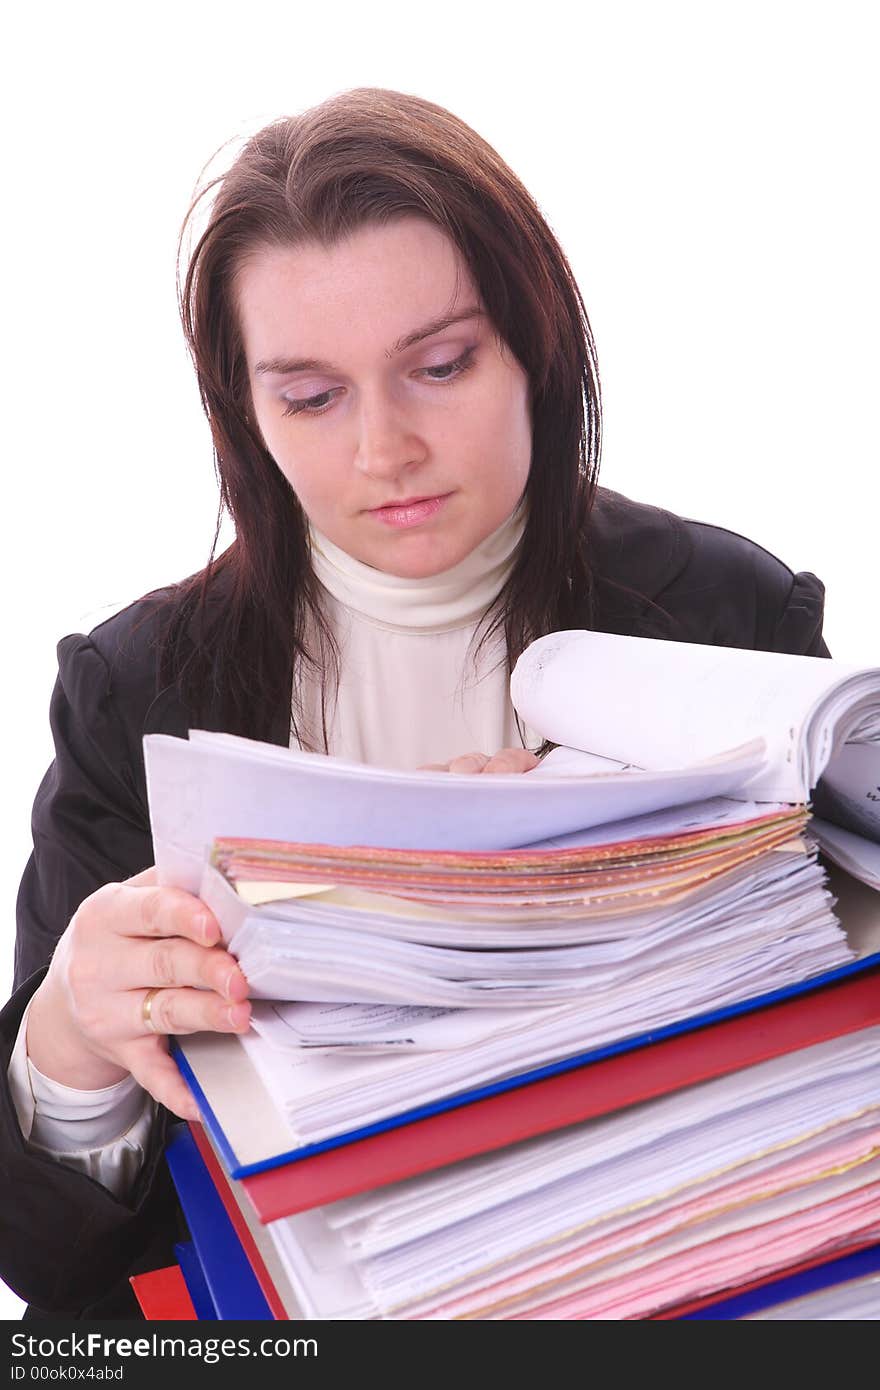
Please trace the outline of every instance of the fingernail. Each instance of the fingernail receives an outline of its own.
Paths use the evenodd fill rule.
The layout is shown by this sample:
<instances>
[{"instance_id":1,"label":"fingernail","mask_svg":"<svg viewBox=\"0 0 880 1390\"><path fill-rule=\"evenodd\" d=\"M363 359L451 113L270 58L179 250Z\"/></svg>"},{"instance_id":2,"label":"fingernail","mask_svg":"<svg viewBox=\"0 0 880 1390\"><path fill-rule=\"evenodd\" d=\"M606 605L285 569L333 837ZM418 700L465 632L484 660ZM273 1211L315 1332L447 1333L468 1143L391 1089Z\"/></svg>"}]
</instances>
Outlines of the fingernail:
<instances>
[{"instance_id":1,"label":"fingernail","mask_svg":"<svg viewBox=\"0 0 880 1390\"><path fill-rule=\"evenodd\" d=\"M248 1004L237 1004L230 1007L227 1011L227 1018L230 1026L236 1030L249 1025L250 1019L250 1009Z\"/></svg>"},{"instance_id":2,"label":"fingernail","mask_svg":"<svg viewBox=\"0 0 880 1390\"><path fill-rule=\"evenodd\" d=\"M233 982L239 977L240 973L237 966L233 966L228 973L224 986L224 995L228 998L232 998L232 990Z\"/></svg>"},{"instance_id":3,"label":"fingernail","mask_svg":"<svg viewBox=\"0 0 880 1390\"><path fill-rule=\"evenodd\" d=\"M196 924L198 932L201 937L207 944L211 944L214 933L213 928L214 924L208 913L201 913L196 919Z\"/></svg>"}]
</instances>

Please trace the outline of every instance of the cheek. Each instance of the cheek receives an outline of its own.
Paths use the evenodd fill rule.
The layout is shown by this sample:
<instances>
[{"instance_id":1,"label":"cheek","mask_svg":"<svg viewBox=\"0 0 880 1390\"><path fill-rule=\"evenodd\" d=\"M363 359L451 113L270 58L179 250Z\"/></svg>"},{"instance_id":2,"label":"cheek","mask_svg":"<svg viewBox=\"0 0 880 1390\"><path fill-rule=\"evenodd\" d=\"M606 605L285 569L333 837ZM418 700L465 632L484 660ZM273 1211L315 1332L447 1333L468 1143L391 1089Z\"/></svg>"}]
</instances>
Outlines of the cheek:
<instances>
[{"instance_id":1,"label":"cheek","mask_svg":"<svg viewBox=\"0 0 880 1390\"><path fill-rule=\"evenodd\" d=\"M503 441L503 463L507 468L509 476L523 486L527 480L531 462L532 442L531 412L527 382L517 376L510 384L501 418L496 423L496 440Z\"/></svg>"},{"instance_id":2,"label":"cheek","mask_svg":"<svg viewBox=\"0 0 880 1390\"><path fill-rule=\"evenodd\" d=\"M301 457L293 461L276 461L304 509L310 516L321 512L339 492L326 468L310 468Z\"/></svg>"},{"instance_id":3,"label":"cheek","mask_svg":"<svg viewBox=\"0 0 880 1390\"><path fill-rule=\"evenodd\" d=\"M531 427L528 384L523 373L501 370L480 395L469 403L465 418L457 421L459 432L465 430L478 457L499 466L505 462L519 467L524 457L527 469L531 452Z\"/></svg>"},{"instance_id":4,"label":"cheek","mask_svg":"<svg viewBox=\"0 0 880 1390\"><path fill-rule=\"evenodd\" d=\"M258 420L262 437L266 448L277 466L297 495L305 505L310 497L320 494L322 478L327 479L327 467L320 468L310 449L300 441L294 444L288 422L273 418L268 421L265 417Z\"/></svg>"}]
</instances>

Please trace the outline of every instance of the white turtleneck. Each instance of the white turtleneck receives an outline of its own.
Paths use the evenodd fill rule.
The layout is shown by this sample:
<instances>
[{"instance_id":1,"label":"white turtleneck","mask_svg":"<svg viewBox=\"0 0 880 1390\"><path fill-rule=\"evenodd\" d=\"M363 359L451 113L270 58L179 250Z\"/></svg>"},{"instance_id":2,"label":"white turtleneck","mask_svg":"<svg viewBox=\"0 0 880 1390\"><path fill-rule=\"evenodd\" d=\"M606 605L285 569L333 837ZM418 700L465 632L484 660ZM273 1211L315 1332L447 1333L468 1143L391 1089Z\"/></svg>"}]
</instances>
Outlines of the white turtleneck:
<instances>
[{"instance_id":1,"label":"white turtleneck","mask_svg":"<svg viewBox=\"0 0 880 1390\"><path fill-rule=\"evenodd\" d=\"M509 679L503 628L477 651L486 626L480 623L494 604L512 570L526 521L520 508L469 555L449 571L427 578L399 578L356 561L312 528L310 533L313 569L322 586L325 608L340 649L341 676L335 699L329 697L327 714L329 753L348 759L391 768L414 769L427 763L446 762L460 754L477 750L492 753L503 747L522 746L508 692ZM305 742L320 747L320 692L316 682L304 678L298 690L305 717Z\"/></svg>"},{"instance_id":2,"label":"white turtleneck","mask_svg":"<svg viewBox=\"0 0 880 1390\"><path fill-rule=\"evenodd\" d=\"M439 575L421 579L396 578L353 559L316 531L310 530L313 569L321 584L324 607L340 652L340 681L327 709L328 753L372 765L413 769L473 751L490 753L522 744L510 699L503 628L474 656L485 618L512 571L526 520L521 506L461 563ZM79 1091L44 1077L26 1055L26 1011L9 1066L10 1088L23 1135L42 1152L87 1173L123 1199L139 1170L156 1104L129 1078L100 1092ZM308 675L299 677L293 703L306 714L301 729L307 746L322 748L319 683ZM540 738L525 728L526 745L536 747ZM300 743L292 731L291 746Z\"/></svg>"}]
</instances>

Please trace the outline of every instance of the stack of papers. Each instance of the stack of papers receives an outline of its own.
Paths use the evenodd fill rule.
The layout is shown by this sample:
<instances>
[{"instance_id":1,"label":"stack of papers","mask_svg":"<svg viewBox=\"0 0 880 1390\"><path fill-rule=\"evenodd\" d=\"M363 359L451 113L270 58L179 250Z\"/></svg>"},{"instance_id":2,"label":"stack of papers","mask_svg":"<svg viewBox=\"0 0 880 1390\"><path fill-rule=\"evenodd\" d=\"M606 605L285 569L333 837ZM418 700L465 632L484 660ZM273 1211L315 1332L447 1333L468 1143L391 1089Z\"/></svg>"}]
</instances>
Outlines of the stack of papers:
<instances>
[{"instance_id":1,"label":"stack of papers","mask_svg":"<svg viewBox=\"0 0 880 1390\"><path fill-rule=\"evenodd\" d=\"M263 1318L654 1317L743 1317L812 1291L875 1274L880 1267L880 1183L878 1179L880 976L876 970L764 1007L474 1104L240 1179L208 1109L206 1125L179 1126L167 1158L188 1223L199 1270L180 1252L181 1269L195 1304L203 1284L214 1309L198 1316L237 1317L244 1305Z\"/></svg>"},{"instance_id":2,"label":"stack of papers","mask_svg":"<svg viewBox=\"0 0 880 1390\"><path fill-rule=\"evenodd\" d=\"M640 1318L716 1288L719 1275L727 1287L806 1256L830 1251L855 1235L876 1241L880 1232L880 1029L801 1051L604 1119L441 1172L288 1219L269 1227L296 1293L308 1317L509 1318Z\"/></svg>"},{"instance_id":3,"label":"stack of papers","mask_svg":"<svg viewBox=\"0 0 880 1390\"><path fill-rule=\"evenodd\" d=\"M651 1317L701 1298L734 1290L786 1269L880 1241L880 1028L873 1026L570 1128L261 1226L239 1191L232 1200L287 1315L319 1319L619 1319ZM227 1202L237 1186L220 1169L214 1156L215 1179Z\"/></svg>"},{"instance_id":4,"label":"stack of papers","mask_svg":"<svg viewBox=\"0 0 880 1390\"><path fill-rule=\"evenodd\" d=\"M280 1306L313 1317L470 1318L647 1317L749 1280L880 1240L876 971L855 982L844 978L880 962L880 671L805 658L582 633L553 633L524 652L510 684L519 717L558 746L529 774L486 777L389 770L193 729L188 740L149 734L143 744L159 882L199 893L219 919L226 947L239 958L255 1003L248 1035L202 1034L177 1039L175 1056L199 1103L226 1184L278 1179L286 1206L269 1228L255 1221L247 1199L232 1202ZM583 1104L602 1068L632 1056L628 1108L610 1116ZM322 1161L319 1205L305 1211L293 1170ZM441 1164L432 1176L418 1127L444 1123ZM779 1013L813 997L824 1023L804 1038L805 1016ZM363 1147L373 1190L365 1193L344 1158ZM691 1033L707 1056L679 1056L673 1046ZM386 1140L390 1173L374 1166L368 1146ZM829 859L849 870L842 892L825 877ZM667 1045L676 1059L667 1079L651 1060ZM729 1033L754 1010L755 1034Z\"/></svg>"},{"instance_id":5,"label":"stack of papers","mask_svg":"<svg viewBox=\"0 0 880 1390\"><path fill-rule=\"evenodd\" d=\"M719 799L507 853L424 852L347 848L225 838L216 840L199 894L216 914L229 950L238 958L255 998L314 1000L480 1008L567 1002L631 985L648 987L678 971L721 983L729 961L739 970L744 935L757 959L762 943L797 937L803 950L817 949L817 970L848 959L818 872L810 864L800 836L808 819L803 808L749 806ZM334 1030L334 1043L357 1042L354 1012ZM330 1042L316 1030L320 1011L312 1011L301 1040Z\"/></svg>"},{"instance_id":6,"label":"stack of papers","mask_svg":"<svg viewBox=\"0 0 880 1390\"><path fill-rule=\"evenodd\" d=\"M575 837L577 844L489 855L334 850L326 847L219 841L201 893L214 910L255 994L252 1032L242 1037L182 1037L178 1048L242 1169L402 1118L433 1104L465 1103L489 1086L524 1081L542 1067L567 1065L621 1040L637 1039L854 968L880 950L877 929L851 944L837 919L824 872L802 837L804 810L750 806L721 799ZM307 874L319 891L297 882L300 897L270 901ZM391 883L394 894L376 892L378 883Z\"/></svg>"}]
</instances>

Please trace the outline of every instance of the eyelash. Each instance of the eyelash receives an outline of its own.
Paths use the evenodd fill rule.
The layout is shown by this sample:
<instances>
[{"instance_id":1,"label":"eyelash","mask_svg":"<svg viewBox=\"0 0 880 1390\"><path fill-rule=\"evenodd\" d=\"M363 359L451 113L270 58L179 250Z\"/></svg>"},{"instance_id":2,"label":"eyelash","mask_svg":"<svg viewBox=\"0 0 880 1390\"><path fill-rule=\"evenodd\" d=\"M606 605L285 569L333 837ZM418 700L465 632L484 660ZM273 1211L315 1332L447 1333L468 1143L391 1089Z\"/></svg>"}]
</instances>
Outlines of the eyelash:
<instances>
[{"instance_id":1,"label":"eyelash","mask_svg":"<svg viewBox=\"0 0 880 1390\"><path fill-rule=\"evenodd\" d=\"M451 384L460 379L462 375L474 365L475 347L470 347L461 356L453 361L422 369L426 372L445 370L455 368L454 373L448 377L438 378L430 378L435 384L442 385ZM302 414L317 416L323 414L332 402L328 400L321 408L309 409L310 403L330 396L331 392L327 391L308 398L290 401L282 414L284 418Z\"/></svg>"}]
</instances>

